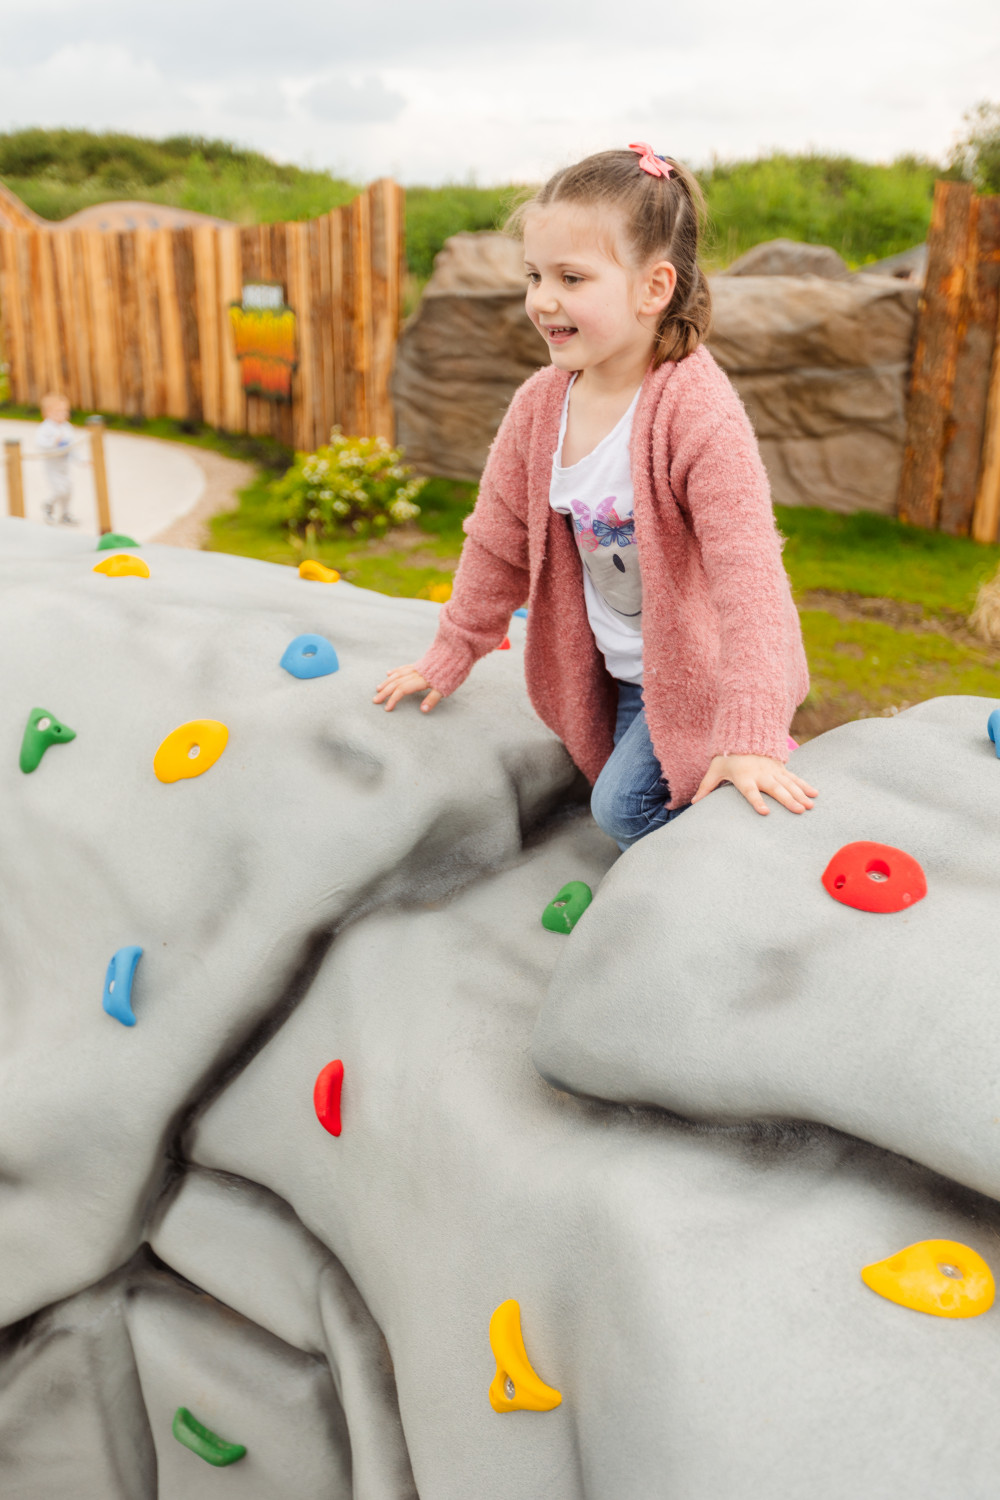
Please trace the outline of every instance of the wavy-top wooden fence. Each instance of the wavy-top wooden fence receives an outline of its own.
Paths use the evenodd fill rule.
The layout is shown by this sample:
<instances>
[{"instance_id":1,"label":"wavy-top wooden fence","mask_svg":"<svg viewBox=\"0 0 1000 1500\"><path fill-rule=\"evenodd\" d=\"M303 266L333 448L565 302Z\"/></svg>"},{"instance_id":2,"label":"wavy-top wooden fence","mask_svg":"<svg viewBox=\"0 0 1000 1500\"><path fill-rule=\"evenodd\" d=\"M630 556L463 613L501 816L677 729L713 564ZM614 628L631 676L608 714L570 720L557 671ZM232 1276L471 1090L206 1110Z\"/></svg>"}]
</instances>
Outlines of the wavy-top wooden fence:
<instances>
[{"instance_id":1,"label":"wavy-top wooden fence","mask_svg":"<svg viewBox=\"0 0 1000 1500\"><path fill-rule=\"evenodd\" d=\"M49 389L65 393L76 408L140 417L167 416L206 423L228 431L268 434L306 450L326 440L335 422L351 433L393 437L393 417L388 385L399 326L403 253L403 192L394 182L382 179L345 206L315 220L248 227L203 225L193 228L138 228L118 232L32 224L0 228L0 318L13 400L36 405ZM278 283L296 317L297 362L288 403L243 392L229 309L240 302L245 284Z\"/></svg>"},{"instance_id":2,"label":"wavy-top wooden fence","mask_svg":"<svg viewBox=\"0 0 1000 1500\"><path fill-rule=\"evenodd\" d=\"M910 523L992 543L1000 530L1000 196L975 195L970 185L957 182L936 183L924 292L920 309L907 414L907 432L898 503L899 517Z\"/></svg>"}]
</instances>

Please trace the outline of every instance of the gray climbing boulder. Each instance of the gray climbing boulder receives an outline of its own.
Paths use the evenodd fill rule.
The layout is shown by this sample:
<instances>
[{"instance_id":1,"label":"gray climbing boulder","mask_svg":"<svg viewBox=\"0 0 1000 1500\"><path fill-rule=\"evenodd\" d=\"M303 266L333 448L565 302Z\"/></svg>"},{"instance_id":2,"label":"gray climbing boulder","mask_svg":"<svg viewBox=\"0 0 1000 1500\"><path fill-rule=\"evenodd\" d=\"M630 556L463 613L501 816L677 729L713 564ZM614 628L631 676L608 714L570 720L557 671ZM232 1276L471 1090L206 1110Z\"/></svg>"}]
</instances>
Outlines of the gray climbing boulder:
<instances>
[{"instance_id":1,"label":"gray climbing boulder","mask_svg":"<svg viewBox=\"0 0 1000 1500\"><path fill-rule=\"evenodd\" d=\"M985 731L993 700L958 696L933 700L896 716L846 724L796 751L791 768L821 789L813 811L799 817L755 815L732 788L724 788L618 862L567 948L540 1014L532 1050L537 1066L556 1086L626 1104L652 1104L697 1121L813 1120L878 1144L979 1191L1000 1199L995 977L1000 971L1000 764ZM857 841L872 841L909 853L925 871L928 895L903 909L885 914L855 909L832 898L820 879L838 850Z\"/></svg>"},{"instance_id":2,"label":"gray climbing boulder","mask_svg":"<svg viewBox=\"0 0 1000 1500\"><path fill-rule=\"evenodd\" d=\"M588 1500L666 1494L674 1500L993 1498L1000 1458L993 1394L1000 1312L956 1322L898 1307L865 1287L859 1270L920 1239L958 1240L996 1266L1000 1208L989 1150L996 776L982 702L953 699L823 737L798 754L824 794L811 815L757 818L726 788L623 857L591 821L566 753L529 710L520 673L524 626L428 719L410 702L388 717L370 699L385 667L416 655L433 633L436 606L300 580L292 569L148 546L149 579L94 576L94 543L3 523L0 527L0 790L0 1171L0 1494L13 1500L148 1500L228 1494L357 1500ZM902 845L925 866L928 896L904 912L876 917L833 902L818 881L831 852L859 836ZM163 736L196 717L227 724L227 748L204 774L166 785L152 771ZM107 959L130 943L143 947L133 986L134 1028L101 1007ZM24 775L17 759L28 712L42 704L77 732ZM312 632L332 641L340 670L297 680L278 664L291 638ZM542 911L569 881L584 881L596 895L568 936L542 927ZM562 1398L556 1407L497 1413L487 1393L499 1371L521 1399L541 1380ZM314 1084L333 1060L343 1064L339 1136L317 1119ZM216 1468L173 1434L180 1407L213 1436L207 1447L236 1461ZM489 1344L492 1313L516 1300L525 1349Z\"/></svg>"}]
</instances>

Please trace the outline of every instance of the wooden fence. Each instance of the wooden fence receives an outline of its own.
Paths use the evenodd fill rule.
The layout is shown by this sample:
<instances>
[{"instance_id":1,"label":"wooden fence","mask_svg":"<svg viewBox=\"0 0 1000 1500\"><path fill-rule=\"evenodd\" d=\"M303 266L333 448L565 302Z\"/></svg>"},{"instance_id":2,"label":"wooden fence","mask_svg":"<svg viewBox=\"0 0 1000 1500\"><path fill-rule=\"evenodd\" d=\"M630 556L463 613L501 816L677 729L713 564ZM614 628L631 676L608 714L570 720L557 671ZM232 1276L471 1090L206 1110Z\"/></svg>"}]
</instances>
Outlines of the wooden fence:
<instances>
[{"instance_id":1,"label":"wooden fence","mask_svg":"<svg viewBox=\"0 0 1000 1500\"><path fill-rule=\"evenodd\" d=\"M907 413L906 441L897 510L902 521L988 542L997 541L1000 524L1000 196L977 196L966 183L938 182L935 192L924 294L921 304Z\"/></svg>"},{"instance_id":2,"label":"wooden fence","mask_svg":"<svg viewBox=\"0 0 1000 1500\"><path fill-rule=\"evenodd\" d=\"M267 434L306 450L324 441L336 422L348 433L393 437L393 415L388 386L399 325L403 253L403 192L395 183L382 179L345 206L315 220L248 227L203 225L193 228L137 228L118 232L20 224L0 229L0 320L13 400L36 405L48 389L63 392L75 408L139 417L167 416L206 423L228 431ZM276 283L294 314L297 361L289 401L275 401L243 391L229 308L242 303L244 287L257 283Z\"/></svg>"}]
</instances>

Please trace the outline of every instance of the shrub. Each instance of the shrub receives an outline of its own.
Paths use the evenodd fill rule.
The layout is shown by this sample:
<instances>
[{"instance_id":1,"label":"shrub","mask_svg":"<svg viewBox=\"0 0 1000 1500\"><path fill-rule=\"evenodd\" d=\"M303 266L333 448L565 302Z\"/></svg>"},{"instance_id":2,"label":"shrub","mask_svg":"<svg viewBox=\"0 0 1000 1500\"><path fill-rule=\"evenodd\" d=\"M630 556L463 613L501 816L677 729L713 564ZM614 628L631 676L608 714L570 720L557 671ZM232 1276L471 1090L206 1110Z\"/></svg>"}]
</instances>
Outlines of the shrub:
<instances>
[{"instance_id":1,"label":"shrub","mask_svg":"<svg viewBox=\"0 0 1000 1500\"><path fill-rule=\"evenodd\" d=\"M966 178L974 182L979 191L992 194L1000 193L1000 103L983 101L963 116L967 131L952 152L952 165L958 168Z\"/></svg>"},{"instance_id":2,"label":"shrub","mask_svg":"<svg viewBox=\"0 0 1000 1500\"><path fill-rule=\"evenodd\" d=\"M427 481L413 477L412 470L402 463L403 450L393 448L381 437L347 437L334 427L329 444L311 453L297 453L295 462L281 479L274 482L274 493L285 501L289 531L318 540L347 532L362 538L381 534L418 516L421 508L413 502Z\"/></svg>"}]
</instances>

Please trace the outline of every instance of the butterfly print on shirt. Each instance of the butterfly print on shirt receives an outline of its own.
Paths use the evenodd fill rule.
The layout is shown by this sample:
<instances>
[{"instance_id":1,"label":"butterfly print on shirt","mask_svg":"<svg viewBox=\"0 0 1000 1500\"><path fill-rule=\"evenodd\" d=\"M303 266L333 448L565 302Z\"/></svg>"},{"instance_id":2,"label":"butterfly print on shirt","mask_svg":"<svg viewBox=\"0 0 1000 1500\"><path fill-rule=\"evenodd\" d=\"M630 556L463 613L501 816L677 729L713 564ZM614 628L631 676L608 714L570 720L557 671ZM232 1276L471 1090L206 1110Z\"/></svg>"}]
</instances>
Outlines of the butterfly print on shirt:
<instances>
[{"instance_id":1,"label":"butterfly print on shirt","mask_svg":"<svg viewBox=\"0 0 1000 1500\"><path fill-rule=\"evenodd\" d=\"M615 544L621 548L634 544L634 517L623 521L619 518L614 508L616 496L608 496L598 504L592 516L589 507L575 499L571 503L574 514L574 526L577 533L578 544L587 552L593 552L599 547L609 547Z\"/></svg>"}]
</instances>

